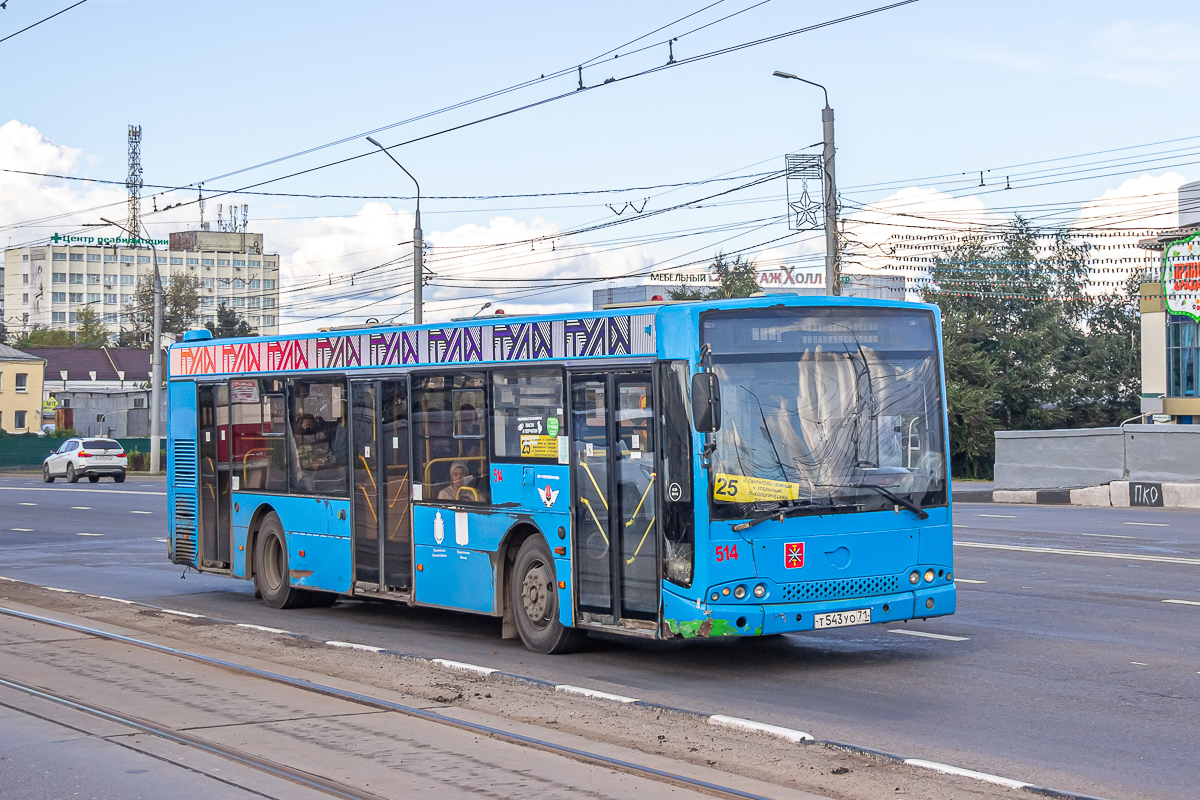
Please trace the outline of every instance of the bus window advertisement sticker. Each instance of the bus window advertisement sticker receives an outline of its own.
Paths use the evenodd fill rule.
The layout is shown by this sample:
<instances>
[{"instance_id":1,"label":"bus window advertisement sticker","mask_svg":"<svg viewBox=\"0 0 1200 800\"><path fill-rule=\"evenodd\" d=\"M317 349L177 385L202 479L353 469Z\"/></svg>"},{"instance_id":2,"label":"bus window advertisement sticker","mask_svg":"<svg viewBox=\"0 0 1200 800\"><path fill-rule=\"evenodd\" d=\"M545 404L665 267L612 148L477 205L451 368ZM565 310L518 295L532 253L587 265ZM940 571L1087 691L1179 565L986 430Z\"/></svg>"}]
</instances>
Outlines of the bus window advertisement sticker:
<instances>
[{"instance_id":1,"label":"bus window advertisement sticker","mask_svg":"<svg viewBox=\"0 0 1200 800\"><path fill-rule=\"evenodd\" d=\"M743 503L799 499L800 485L796 483L779 481L762 478L718 473L715 477L713 487L713 497L715 501Z\"/></svg>"},{"instance_id":2,"label":"bus window advertisement sticker","mask_svg":"<svg viewBox=\"0 0 1200 800\"><path fill-rule=\"evenodd\" d=\"M522 458L542 458L557 459L559 452L558 437L539 435L521 435L520 440L520 450Z\"/></svg>"},{"instance_id":3,"label":"bus window advertisement sticker","mask_svg":"<svg viewBox=\"0 0 1200 800\"><path fill-rule=\"evenodd\" d=\"M804 564L804 542L785 543L784 553L785 569L794 569L803 568Z\"/></svg>"},{"instance_id":4,"label":"bus window advertisement sticker","mask_svg":"<svg viewBox=\"0 0 1200 800\"><path fill-rule=\"evenodd\" d=\"M259 397L258 380L229 380L229 387L231 402L235 404L250 403L259 403Z\"/></svg>"},{"instance_id":5,"label":"bus window advertisement sticker","mask_svg":"<svg viewBox=\"0 0 1200 800\"><path fill-rule=\"evenodd\" d=\"M517 427L518 433L522 435L522 440L527 436L533 436L540 435L543 430L543 422L541 417L519 417L517 423Z\"/></svg>"},{"instance_id":6,"label":"bus window advertisement sticker","mask_svg":"<svg viewBox=\"0 0 1200 800\"><path fill-rule=\"evenodd\" d=\"M560 423L556 417L547 418L546 425L547 434L552 437L558 436Z\"/></svg>"}]
</instances>

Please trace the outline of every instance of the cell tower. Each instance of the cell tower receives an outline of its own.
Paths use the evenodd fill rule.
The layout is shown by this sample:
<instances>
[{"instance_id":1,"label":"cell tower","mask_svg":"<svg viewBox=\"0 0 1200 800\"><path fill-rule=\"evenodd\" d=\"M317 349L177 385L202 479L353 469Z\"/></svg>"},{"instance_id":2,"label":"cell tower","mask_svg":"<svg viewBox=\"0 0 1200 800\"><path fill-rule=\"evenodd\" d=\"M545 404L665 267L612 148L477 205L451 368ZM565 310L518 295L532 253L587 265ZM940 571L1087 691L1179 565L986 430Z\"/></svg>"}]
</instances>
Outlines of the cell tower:
<instances>
[{"instance_id":1,"label":"cell tower","mask_svg":"<svg viewBox=\"0 0 1200 800\"><path fill-rule=\"evenodd\" d=\"M141 135L141 126L129 125L128 130L128 175L126 185L128 193L128 214L127 229L134 238L140 238L141 225L140 214L140 192L143 185L143 173L140 155Z\"/></svg>"}]
</instances>

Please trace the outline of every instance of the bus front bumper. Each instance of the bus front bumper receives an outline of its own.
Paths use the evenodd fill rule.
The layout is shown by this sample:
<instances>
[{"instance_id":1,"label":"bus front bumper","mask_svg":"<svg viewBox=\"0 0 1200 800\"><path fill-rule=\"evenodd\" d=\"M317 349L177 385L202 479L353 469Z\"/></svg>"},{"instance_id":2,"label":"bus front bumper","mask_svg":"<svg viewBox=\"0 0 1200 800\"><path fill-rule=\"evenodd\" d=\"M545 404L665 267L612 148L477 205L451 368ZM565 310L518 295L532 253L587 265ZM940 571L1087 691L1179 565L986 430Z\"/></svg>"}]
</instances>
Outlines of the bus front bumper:
<instances>
[{"instance_id":1,"label":"bus front bumper","mask_svg":"<svg viewBox=\"0 0 1200 800\"><path fill-rule=\"evenodd\" d=\"M768 635L813 630L815 618L823 614L870 609L871 624L948 615L954 613L956 606L956 592L953 584L949 584L880 596L822 601L756 605L750 604L707 604L702 616L694 616L697 610L692 607L692 620L667 619L667 625L674 635L687 638L700 637Z\"/></svg>"}]
</instances>

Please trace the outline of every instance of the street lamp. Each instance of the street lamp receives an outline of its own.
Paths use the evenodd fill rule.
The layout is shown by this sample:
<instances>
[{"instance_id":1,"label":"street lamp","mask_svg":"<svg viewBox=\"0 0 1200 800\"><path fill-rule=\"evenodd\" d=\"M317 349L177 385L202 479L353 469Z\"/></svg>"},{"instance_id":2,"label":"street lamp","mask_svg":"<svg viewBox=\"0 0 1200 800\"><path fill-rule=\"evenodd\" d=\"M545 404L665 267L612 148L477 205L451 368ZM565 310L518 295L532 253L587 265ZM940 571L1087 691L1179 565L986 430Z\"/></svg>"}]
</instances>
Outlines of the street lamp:
<instances>
[{"instance_id":1,"label":"street lamp","mask_svg":"<svg viewBox=\"0 0 1200 800\"><path fill-rule=\"evenodd\" d=\"M147 230L146 239L149 243L153 253L153 339L151 345L151 362L150 457L150 470L153 475L161 469L159 445L160 429L161 347L162 307L162 284L159 268L156 247ZM135 241L140 238L136 232L132 232L124 226L102 217L101 220L124 231Z\"/></svg>"},{"instance_id":2,"label":"street lamp","mask_svg":"<svg viewBox=\"0 0 1200 800\"><path fill-rule=\"evenodd\" d=\"M837 204L835 172L834 113L829 104L827 89L822 85L789 73L775 71L773 75L781 78L797 80L822 89L825 96L825 106L822 112L824 146L823 151L825 214L826 261L825 270L826 294L832 296L840 294L840 285L837 267L838 261L837 220Z\"/></svg>"},{"instance_id":3,"label":"street lamp","mask_svg":"<svg viewBox=\"0 0 1200 800\"><path fill-rule=\"evenodd\" d=\"M420 222L420 192L419 183L413 175L384 147L369 135L366 140L381 150L415 182L417 190L415 223L413 235L414 253L414 273L413 304L414 324L422 324L423 251L423 243Z\"/></svg>"}]
</instances>

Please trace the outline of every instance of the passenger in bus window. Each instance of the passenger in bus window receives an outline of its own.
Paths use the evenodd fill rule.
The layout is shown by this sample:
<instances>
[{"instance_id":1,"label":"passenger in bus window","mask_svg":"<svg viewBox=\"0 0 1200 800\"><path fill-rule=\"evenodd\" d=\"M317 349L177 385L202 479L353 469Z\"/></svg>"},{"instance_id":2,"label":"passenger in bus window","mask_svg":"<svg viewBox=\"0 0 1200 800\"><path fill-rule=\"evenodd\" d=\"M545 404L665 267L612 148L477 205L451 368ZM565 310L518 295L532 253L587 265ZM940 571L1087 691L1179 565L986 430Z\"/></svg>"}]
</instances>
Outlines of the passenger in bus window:
<instances>
[{"instance_id":1,"label":"passenger in bus window","mask_svg":"<svg viewBox=\"0 0 1200 800\"><path fill-rule=\"evenodd\" d=\"M469 404L463 404L459 410L459 431L461 455L476 457L481 455L481 433L479 420L475 407Z\"/></svg>"},{"instance_id":2,"label":"passenger in bus window","mask_svg":"<svg viewBox=\"0 0 1200 800\"><path fill-rule=\"evenodd\" d=\"M477 500L477 494L473 488L474 478L468 474L468 467L464 461L458 460L452 463L450 470L450 484L441 490L438 495L439 500Z\"/></svg>"}]
</instances>

